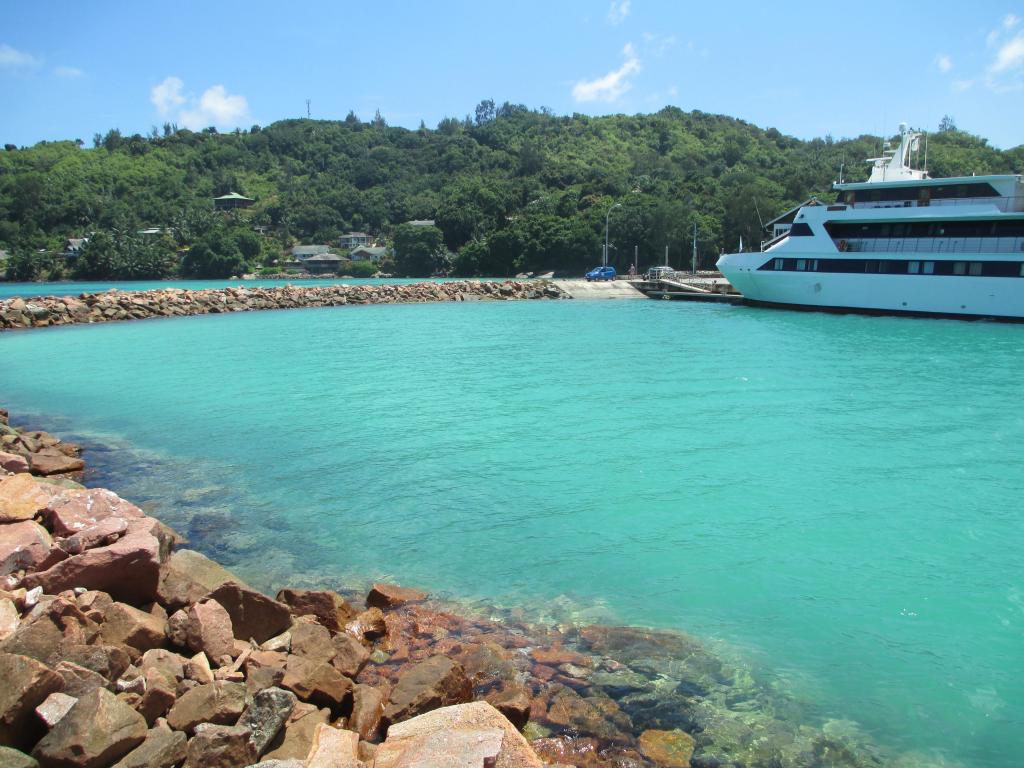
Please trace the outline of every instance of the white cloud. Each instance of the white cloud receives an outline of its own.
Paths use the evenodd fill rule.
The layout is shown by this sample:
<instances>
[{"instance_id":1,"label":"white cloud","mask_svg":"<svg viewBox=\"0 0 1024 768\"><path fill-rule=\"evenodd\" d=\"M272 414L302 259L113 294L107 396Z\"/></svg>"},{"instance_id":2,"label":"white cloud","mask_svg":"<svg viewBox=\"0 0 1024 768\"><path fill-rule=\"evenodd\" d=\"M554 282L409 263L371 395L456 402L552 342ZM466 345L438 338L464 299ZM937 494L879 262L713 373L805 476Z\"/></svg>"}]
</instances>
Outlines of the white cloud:
<instances>
[{"instance_id":1,"label":"white cloud","mask_svg":"<svg viewBox=\"0 0 1024 768\"><path fill-rule=\"evenodd\" d=\"M1010 13L1005 17L1003 21L1003 25L1005 29L1011 29L1018 25L1020 21L1019 17L1012 13Z\"/></svg>"},{"instance_id":2,"label":"white cloud","mask_svg":"<svg viewBox=\"0 0 1024 768\"><path fill-rule=\"evenodd\" d=\"M150 99L162 117L174 117L176 122L192 130L199 130L211 126L219 128L231 128L236 127L250 120L248 100L243 96L230 94L222 84L212 86L206 90L197 98L192 94L185 93L185 84L179 77L169 76L162 82L151 89Z\"/></svg>"},{"instance_id":3,"label":"white cloud","mask_svg":"<svg viewBox=\"0 0 1024 768\"><path fill-rule=\"evenodd\" d=\"M631 10L631 0L612 0L607 16L608 22L614 25L621 23L627 18Z\"/></svg>"},{"instance_id":4,"label":"white cloud","mask_svg":"<svg viewBox=\"0 0 1024 768\"><path fill-rule=\"evenodd\" d=\"M951 87L954 92L963 92L972 88L975 82L973 79L956 79L951 83Z\"/></svg>"},{"instance_id":5,"label":"white cloud","mask_svg":"<svg viewBox=\"0 0 1024 768\"><path fill-rule=\"evenodd\" d=\"M1019 70L1024 66L1024 32L1019 34L1000 46L992 63L989 68L990 73L996 74Z\"/></svg>"},{"instance_id":6,"label":"white cloud","mask_svg":"<svg viewBox=\"0 0 1024 768\"><path fill-rule=\"evenodd\" d=\"M84 72L79 68L68 66L58 66L53 69L55 75L62 78L71 79L79 78L84 76Z\"/></svg>"},{"instance_id":7,"label":"white cloud","mask_svg":"<svg viewBox=\"0 0 1024 768\"><path fill-rule=\"evenodd\" d=\"M184 86L183 82L179 77L169 76L162 82L151 89L150 99L163 117L186 101L182 93Z\"/></svg>"},{"instance_id":8,"label":"white cloud","mask_svg":"<svg viewBox=\"0 0 1024 768\"><path fill-rule=\"evenodd\" d=\"M935 63L940 72L945 73L949 72L953 67L953 63L951 57L945 54L940 54L936 56Z\"/></svg>"},{"instance_id":9,"label":"white cloud","mask_svg":"<svg viewBox=\"0 0 1024 768\"><path fill-rule=\"evenodd\" d=\"M250 116L248 104L245 96L229 94L223 85L216 85L207 89L192 107L181 112L180 120L188 129L197 130L211 125L221 128L238 126Z\"/></svg>"},{"instance_id":10,"label":"white cloud","mask_svg":"<svg viewBox=\"0 0 1024 768\"><path fill-rule=\"evenodd\" d=\"M0 69L12 69L31 68L39 65L41 61L32 55L18 50L5 43L0 45Z\"/></svg>"},{"instance_id":11,"label":"white cloud","mask_svg":"<svg viewBox=\"0 0 1024 768\"><path fill-rule=\"evenodd\" d=\"M622 66L601 77L591 80L582 80L576 83L573 88L573 97L578 102L603 101L612 103L632 88L632 84L628 78L641 70L641 62L637 57L632 43L627 43L622 52L626 59Z\"/></svg>"}]
</instances>

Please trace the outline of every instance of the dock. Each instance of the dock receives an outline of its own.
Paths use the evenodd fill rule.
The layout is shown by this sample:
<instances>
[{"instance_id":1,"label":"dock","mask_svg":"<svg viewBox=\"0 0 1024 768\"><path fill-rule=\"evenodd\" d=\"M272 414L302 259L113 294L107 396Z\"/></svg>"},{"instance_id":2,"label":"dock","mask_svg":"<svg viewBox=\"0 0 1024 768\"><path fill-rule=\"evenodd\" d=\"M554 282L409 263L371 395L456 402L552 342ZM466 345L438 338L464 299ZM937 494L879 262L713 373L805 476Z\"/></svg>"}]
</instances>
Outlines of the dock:
<instances>
[{"instance_id":1,"label":"dock","mask_svg":"<svg viewBox=\"0 0 1024 768\"><path fill-rule=\"evenodd\" d=\"M553 280L556 285L575 299L631 299L644 298L680 300L727 304L742 304L743 296L735 291L726 279L718 273L697 273L696 275L677 273L673 276L654 279L619 277L610 281L562 280Z\"/></svg>"}]
</instances>

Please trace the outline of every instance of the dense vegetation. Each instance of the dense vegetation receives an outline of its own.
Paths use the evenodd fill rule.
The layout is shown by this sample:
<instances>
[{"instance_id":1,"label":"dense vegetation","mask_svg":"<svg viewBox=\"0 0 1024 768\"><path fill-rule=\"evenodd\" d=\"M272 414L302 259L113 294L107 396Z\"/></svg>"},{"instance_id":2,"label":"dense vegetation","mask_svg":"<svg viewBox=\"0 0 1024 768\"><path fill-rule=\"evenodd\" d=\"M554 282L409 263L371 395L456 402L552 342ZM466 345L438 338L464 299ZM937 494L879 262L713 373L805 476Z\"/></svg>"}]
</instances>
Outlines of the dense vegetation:
<instances>
[{"instance_id":1,"label":"dense vegetation","mask_svg":"<svg viewBox=\"0 0 1024 768\"><path fill-rule=\"evenodd\" d=\"M347 230L367 230L394 245L394 262L384 266L400 274L509 275L524 271L581 270L598 262L610 206L611 262L625 267L638 247L640 266L661 262L667 245L673 265L688 263L694 223L701 263L711 265L720 249L761 240L760 216L767 219L814 194L825 196L844 162L847 181L867 178L866 158L879 152L880 138L800 140L732 118L668 108L652 115L595 117L558 115L484 101L471 120L444 119L434 130L388 127L380 116L366 124L352 114L344 121L289 120L223 135L212 129L197 133L167 125L145 137L110 131L86 150L80 141L46 142L22 150L10 145L0 155L0 248L10 252L9 279L37 279L69 271L59 254L66 238L95 233L72 272L78 277L225 276L274 262L295 242L328 243ZM958 131L949 119L929 141L929 168L935 175L1020 172L1024 167L1024 146L1001 152L980 138ZM211 198L234 190L257 200L255 207L226 214L213 214ZM401 226L411 219L436 219L437 228ZM161 237L138 235L147 226L167 230ZM252 226L264 224L266 235L256 235Z\"/></svg>"}]
</instances>

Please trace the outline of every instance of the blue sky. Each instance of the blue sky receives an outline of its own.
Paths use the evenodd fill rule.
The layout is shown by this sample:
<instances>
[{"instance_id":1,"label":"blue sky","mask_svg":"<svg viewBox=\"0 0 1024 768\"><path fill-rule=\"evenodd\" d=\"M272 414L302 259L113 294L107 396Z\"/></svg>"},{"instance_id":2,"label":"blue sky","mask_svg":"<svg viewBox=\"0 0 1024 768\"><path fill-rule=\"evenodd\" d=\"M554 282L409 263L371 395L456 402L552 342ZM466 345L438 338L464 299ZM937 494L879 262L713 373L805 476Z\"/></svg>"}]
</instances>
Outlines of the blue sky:
<instances>
[{"instance_id":1,"label":"blue sky","mask_svg":"<svg viewBox=\"0 0 1024 768\"><path fill-rule=\"evenodd\" d=\"M366 121L379 109L389 124L412 127L470 113L482 98L548 108L559 114L649 113L668 105L731 115L802 138L895 132L898 122L933 130L946 113L960 126L1003 148L1024 144L1024 2L927 3L911 6L893 2L691 3L650 0L524 0L510 4L459 0L348 2L266 2L262 0L169 3L18 1L0 0L0 142L27 145L43 139L83 138L116 126L124 133L144 132L166 120L197 129L212 124L223 130L305 115L308 97L314 118L341 119L351 110Z\"/></svg>"}]
</instances>

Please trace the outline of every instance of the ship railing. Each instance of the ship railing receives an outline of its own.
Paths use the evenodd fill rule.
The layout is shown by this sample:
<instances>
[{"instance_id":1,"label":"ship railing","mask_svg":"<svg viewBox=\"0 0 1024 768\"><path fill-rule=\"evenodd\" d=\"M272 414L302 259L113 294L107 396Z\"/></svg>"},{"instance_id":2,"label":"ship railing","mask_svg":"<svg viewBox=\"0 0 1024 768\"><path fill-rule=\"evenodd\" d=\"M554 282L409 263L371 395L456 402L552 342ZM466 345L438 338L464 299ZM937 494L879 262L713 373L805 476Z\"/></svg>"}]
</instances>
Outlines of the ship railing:
<instances>
[{"instance_id":1,"label":"ship railing","mask_svg":"<svg viewBox=\"0 0 1024 768\"><path fill-rule=\"evenodd\" d=\"M862 201L851 204L845 203L848 207L859 209L890 208L935 207L957 207L987 205L994 205L1000 212L1017 212L1024 211L1024 196L990 196L988 197L934 199L923 201L916 198L903 200L875 201Z\"/></svg>"},{"instance_id":2,"label":"ship railing","mask_svg":"<svg viewBox=\"0 0 1024 768\"><path fill-rule=\"evenodd\" d=\"M872 253L988 253L996 254L1024 253L1024 237L984 237L980 238L862 238L846 240L845 252ZM841 239L834 239L837 249L842 250Z\"/></svg>"}]
</instances>

